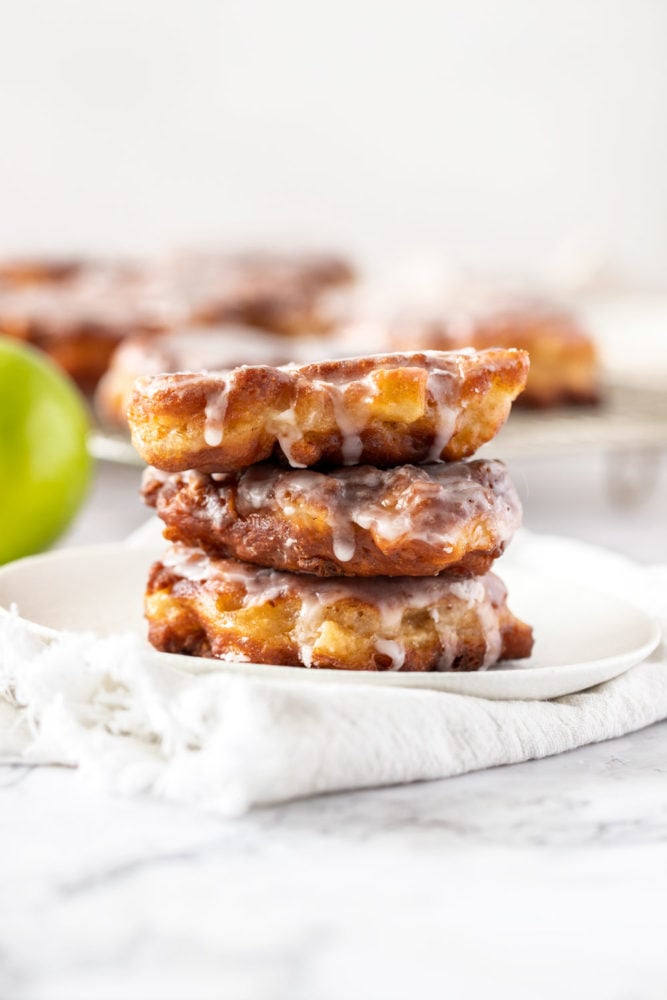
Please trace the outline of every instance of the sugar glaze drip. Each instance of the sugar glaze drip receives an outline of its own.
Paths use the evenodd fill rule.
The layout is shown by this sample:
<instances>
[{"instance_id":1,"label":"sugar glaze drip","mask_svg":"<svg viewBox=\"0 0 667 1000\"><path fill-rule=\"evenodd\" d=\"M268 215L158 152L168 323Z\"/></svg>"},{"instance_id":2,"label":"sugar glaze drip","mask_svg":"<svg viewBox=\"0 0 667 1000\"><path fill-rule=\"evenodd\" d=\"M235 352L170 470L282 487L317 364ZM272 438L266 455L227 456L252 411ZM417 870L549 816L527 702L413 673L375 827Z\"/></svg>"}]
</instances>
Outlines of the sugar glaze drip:
<instances>
[{"instance_id":1,"label":"sugar glaze drip","mask_svg":"<svg viewBox=\"0 0 667 1000\"><path fill-rule=\"evenodd\" d=\"M322 626L332 617L326 612L339 603L353 599L374 609L378 615L379 628L373 644L378 653L391 657L392 669L399 670L405 660L406 646L403 636L404 620L413 612L427 610L437 631L442 650L441 662L447 670L457 643L457 634L447 618L454 601L476 614L485 642L484 667L496 661L501 649L502 641L495 609L505 596L504 585L492 575L453 582L446 577L422 578L314 579L273 570L255 568L233 560L211 559L200 550L176 544L168 551L162 563L183 580L212 587L239 587L242 608L258 607L282 597L295 596L300 604L293 632L304 666L312 665L313 652Z\"/></svg>"}]
</instances>

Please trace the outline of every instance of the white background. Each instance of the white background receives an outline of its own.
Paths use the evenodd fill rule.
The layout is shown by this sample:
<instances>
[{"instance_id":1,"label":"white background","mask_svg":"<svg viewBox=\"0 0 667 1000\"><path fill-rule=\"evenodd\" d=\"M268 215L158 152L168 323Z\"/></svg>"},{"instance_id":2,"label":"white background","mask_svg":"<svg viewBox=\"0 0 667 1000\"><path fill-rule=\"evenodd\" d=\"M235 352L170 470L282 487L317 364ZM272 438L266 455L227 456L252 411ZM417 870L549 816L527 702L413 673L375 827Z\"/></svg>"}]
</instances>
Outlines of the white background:
<instances>
[{"instance_id":1,"label":"white background","mask_svg":"<svg viewBox=\"0 0 667 1000\"><path fill-rule=\"evenodd\" d=\"M0 250L155 248L167 242L273 240L339 244L372 257L438 250L486 266L565 272L603 263L629 281L665 285L667 270L667 4L658 0L335 0L93 0L23 0L2 5L0 79Z\"/></svg>"}]
</instances>

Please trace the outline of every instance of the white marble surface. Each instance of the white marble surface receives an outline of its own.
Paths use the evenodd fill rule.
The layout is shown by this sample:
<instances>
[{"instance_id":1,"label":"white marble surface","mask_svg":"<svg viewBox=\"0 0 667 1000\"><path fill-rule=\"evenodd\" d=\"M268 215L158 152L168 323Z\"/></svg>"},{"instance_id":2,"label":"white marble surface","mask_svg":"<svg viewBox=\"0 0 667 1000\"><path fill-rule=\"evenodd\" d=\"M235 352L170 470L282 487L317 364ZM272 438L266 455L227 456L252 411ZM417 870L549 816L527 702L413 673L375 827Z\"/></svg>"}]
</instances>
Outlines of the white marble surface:
<instances>
[{"instance_id":1,"label":"white marble surface","mask_svg":"<svg viewBox=\"0 0 667 1000\"><path fill-rule=\"evenodd\" d=\"M664 911L667 894L667 723L621 739L554 758L432 783L331 796L263 810L232 822L145 800L114 798L89 789L75 773L62 769L1 768L0 778L0 999L5 1000L335 1000L339 998L486 997L642 1000L667 996ZM667 488L664 459L654 490L638 498L635 508L616 508L606 495L603 462L524 463L513 470L528 500L528 526L578 535L634 553L644 561L667 560L664 520ZM88 506L68 537L71 544L121 538L145 517L133 496L138 472L102 467Z\"/></svg>"}]
</instances>

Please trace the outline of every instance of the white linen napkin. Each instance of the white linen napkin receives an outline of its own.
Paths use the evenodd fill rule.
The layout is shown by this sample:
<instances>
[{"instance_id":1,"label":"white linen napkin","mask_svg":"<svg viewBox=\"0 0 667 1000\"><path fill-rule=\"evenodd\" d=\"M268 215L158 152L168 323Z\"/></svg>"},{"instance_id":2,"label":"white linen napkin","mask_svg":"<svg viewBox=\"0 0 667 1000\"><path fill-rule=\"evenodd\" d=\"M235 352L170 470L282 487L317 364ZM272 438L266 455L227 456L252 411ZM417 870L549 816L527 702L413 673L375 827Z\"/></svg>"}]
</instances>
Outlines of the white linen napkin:
<instances>
[{"instance_id":1,"label":"white linen napkin","mask_svg":"<svg viewBox=\"0 0 667 1000\"><path fill-rule=\"evenodd\" d=\"M90 634L64 634L46 646L28 632L17 617L0 621L0 758L76 766L87 780L128 793L144 792L232 815L257 805L339 790L446 777L477 769L543 757L634 731L667 717L667 650L663 643L649 660L618 678L590 690L549 702L493 701L435 691L259 679L221 673L189 676L147 661L131 635L99 639ZM524 530L512 544L512 563L527 567L545 567L567 585L573 577L638 604L667 623L667 566L640 567L623 557L570 539L531 535Z\"/></svg>"}]
</instances>

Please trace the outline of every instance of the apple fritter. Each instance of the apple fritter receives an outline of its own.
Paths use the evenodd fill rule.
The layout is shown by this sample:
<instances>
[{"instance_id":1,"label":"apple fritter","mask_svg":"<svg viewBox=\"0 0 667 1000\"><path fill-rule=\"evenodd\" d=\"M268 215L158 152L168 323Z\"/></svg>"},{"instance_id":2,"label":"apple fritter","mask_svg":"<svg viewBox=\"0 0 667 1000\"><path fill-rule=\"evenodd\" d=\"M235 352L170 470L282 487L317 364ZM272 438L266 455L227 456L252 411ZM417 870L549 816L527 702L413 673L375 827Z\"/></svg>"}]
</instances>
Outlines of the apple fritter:
<instances>
[{"instance_id":1,"label":"apple fritter","mask_svg":"<svg viewBox=\"0 0 667 1000\"><path fill-rule=\"evenodd\" d=\"M128 414L134 445L148 464L172 473L192 468L205 472L234 471L273 457L294 467L371 464L380 467L466 458L494 436L508 417L512 402L525 386L529 363L526 352L500 349L483 351L402 353L328 361L299 367L245 366L223 374L175 374L141 378L136 382Z\"/></svg>"},{"instance_id":2,"label":"apple fritter","mask_svg":"<svg viewBox=\"0 0 667 1000\"><path fill-rule=\"evenodd\" d=\"M532 630L508 611L504 584L494 574L462 580L446 576L431 578L316 579L311 576L260 569L232 560L208 558L202 550L175 546L151 570L145 602L151 644L161 651L231 660L346 670L474 670L490 666L500 660L526 658L532 651Z\"/></svg>"},{"instance_id":3,"label":"apple fritter","mask_svg":"<svg viewBox=\"0 0 667 1000\"><path fill-rule=\"evenodd\" d=\"M222 557L230 557L265 567L324 576L435 576L442 572L464 576L484 574L506 546L521 522L521 503L505 467L500 461L477 461L399 467L385 470L364 466L331 470L327 473L311 470L286 470L274 465L259 464L239 473L206 475L193 471L168 475L149 468L144 476L143 496L166 524L165 537Z\"/></svg>"}]
</instances>

